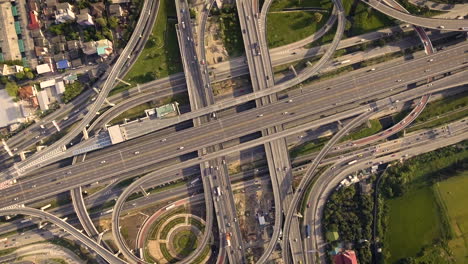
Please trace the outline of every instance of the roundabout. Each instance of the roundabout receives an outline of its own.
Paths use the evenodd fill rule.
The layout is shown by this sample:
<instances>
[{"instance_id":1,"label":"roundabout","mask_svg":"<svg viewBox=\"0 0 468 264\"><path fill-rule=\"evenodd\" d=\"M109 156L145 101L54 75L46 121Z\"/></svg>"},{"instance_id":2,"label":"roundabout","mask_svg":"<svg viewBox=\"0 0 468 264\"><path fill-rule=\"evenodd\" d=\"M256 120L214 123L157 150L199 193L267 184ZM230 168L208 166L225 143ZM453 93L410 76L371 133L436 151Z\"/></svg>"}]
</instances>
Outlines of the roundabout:
<instances>
[{"instance_id":1,"label":"roundabout","mask_svg":"<svg viewBox=\"0 0 468 264\"><path fill-rule=\"evenodd\" d=\"M205 221L198 216L181 211L180 208L175 208L161 212L155 212L160 220L148 221L141 228L147 232L143 242L144 254L144 260L159 263L175 263L181 261L195 251L199 244L201 243L205 226ZM194 262L202 263L206 259L210 257L209 254L203 254Z\"/></svg>"}]
</instances>

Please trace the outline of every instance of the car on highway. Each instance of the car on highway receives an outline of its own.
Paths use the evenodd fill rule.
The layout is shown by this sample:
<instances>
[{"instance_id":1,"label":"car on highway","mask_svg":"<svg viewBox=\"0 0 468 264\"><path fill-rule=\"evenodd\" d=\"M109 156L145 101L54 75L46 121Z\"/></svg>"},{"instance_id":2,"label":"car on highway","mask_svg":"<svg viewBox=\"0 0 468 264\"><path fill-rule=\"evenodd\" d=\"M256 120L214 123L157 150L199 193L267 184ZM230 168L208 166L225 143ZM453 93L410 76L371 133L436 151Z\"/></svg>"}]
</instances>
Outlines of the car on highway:
<instances>
[{"instance_id":1,"label":"car on highway","mask_svg":"<svg viewBox=\"0 0 468 264\"><path fill-rule=\"evenodd\" d=\"M106 161L104 160L99 163L103 164L107 162Z\"/></svg>"},{"instance_id":2,"label":"car on highway","mask_svg":"<svg viewBox=\"0 0 468 264\"><path fill-rule=\"evenodd\" d=\"M181 146L177 149L182 150L185 148L182 146Z\"/></svg>"}]
</instances>

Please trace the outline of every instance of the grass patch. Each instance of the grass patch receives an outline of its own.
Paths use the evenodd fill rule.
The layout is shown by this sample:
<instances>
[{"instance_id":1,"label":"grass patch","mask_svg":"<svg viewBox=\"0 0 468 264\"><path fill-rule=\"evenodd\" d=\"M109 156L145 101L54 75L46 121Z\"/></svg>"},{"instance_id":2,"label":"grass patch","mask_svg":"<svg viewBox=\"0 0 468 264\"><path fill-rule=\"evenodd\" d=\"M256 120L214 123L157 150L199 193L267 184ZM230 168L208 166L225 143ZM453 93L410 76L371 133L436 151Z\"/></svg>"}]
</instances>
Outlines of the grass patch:
<instances>
[{"instance_id":1,"label":"grass patch","mask_svg":"<svg viewBox=\"0 0 468 264\"><path fill-rule=\"evenodd\" d=\"M132 120L146 116L144 110L152 108L152 104L150 103L144 103L140 105L139 105L128 110L122 113L115 118L110 122L112 125L120 123L123 123L125 119Z\"/></svg>"},{"instance_id":2,"label":"grass patch","mask_svg":"<svg viewBox=\"0 0 468 264\"><path fill-rule=\"evenodd\" d=\"M440 237L441 233L441 223L437 212L436 205L432 191L429 186L411 189L406 195L401 197L388 201L389 211L389 225L385 237L385 244L391 254L388 263L394 263L404 256L415 256L421 249L424 246L430 245L434 239Z\"/></svg>"},{"instance_id":3,"label":"grass patch","mask_svg":"<svg viewBox=\"0 0 468 264\"><path fill-rule=\"evenodd\" d=\"M206 245L203 251L193 262L193 264L199 264L203 262L210 252L211 251L210 246Z\"/></svg>"},{"instance_id":4,"label":"grass patch","mask_svg":"<svg viewBox=\"0 0 468 264\"><path fill-rule=\"evenodd\" d=\"M178 260L173 257L169 252L167 248L167 247L166 243L160 243L160 247L161 253L162 253L164 258L170 263L176 263Z\"/></svg>"},{"instance_id":5,"label":"grass patch","mask_svg":"<svg viewBox=\"0 0 468 264\"><path fill-rule=\"evenodd\" d=\"M388 169L386 176L382 179L381 192L387 199L388 212L385 218L387 228L384 233L384 254L388 263L397 263L409 258L417 258L416 263L423 263L424 260L429 261L424 263L450 263L449 252L446 248L447 241L451 241L458 226L454 225L449 212L455 213L459 208L457 203L463 204L461 195L451 198L450 202L439 202L445 200L444 194L452 196L452 192L447 189L454 186L456 182L449 182L441 191L440 187L449 179L455 181L452 177L462 170L466 171L468 167L468 140L460 143L421 155L408 160L403 164L396 164ZM457 212L463 214L468 210L464 209L464 210ZM461 244L459 239L455 244ZM460 231L460 235L465 233ZM463 255L464 251L458 255Z\"/></svg>"},{"instance_id":6,"label":"grass patch","mask_svg":"<svg viewBox=\"0 0 468 264\"><path fill-rule=\"evenodd\" d=\"M185 257L187 256L196 249L197 243L197 236L190 230L183 230L183 231L176 233L173 240L174 245L174 249L176 250L177 255L181 257Z\"/></svg>"},{"instance_id":7,"label":"grass patch","mask_svg":"<svg viewBox=\"0 0 468 264\"><path fill-rule=\"evenodd\" d=\"M139 57L131 69L123 79L131 84L144 83L182 71L182 65L179 50L178 42L175 28L176 20L167 17L176 17L174 1L166 0L160 0L160 5L154 27L152 33ZM118 92L130 88L130 86L119 86Z\"/></svg>"},{"instance_id":8,"label":"grass patch","mask_svg":"<svg viewBox=\"0 0 468 264\"><path fill-rule=\"evenodd\" d=\"M467 263L468 257L468 207L465 205L468 204L468 194L466 191L466 186L468 186L468 171L464 171L451 178L434 185L434 187L439 195L441 203L445 213L446 213L452 230L453 239L448 242L448 245L455 259L455 263Z\"/></svg>"},{"instance_id":9,"label":"grass patch","mask_svg":"<svg viewBox=\"0 0 468 264\"><path fill-rule=\"evenodd\" d=\"M180 224L185 223L185 217L180 217L173 219L173 220L164 226L160 233L160 239L167 239L167 236L170 230L172 230L175 226Z\"/></svg>"},{"instance_id":10,"label":"grass patch","mask_svg":"<svg viewBox=\"0 0 468 264\"><path fill-rule=\"evenodd\" d=\"M409 132L420 129L429 128L435 127L452 121L460 119L468 115L468 110L463 108L465 108L468 106L468 92L463 92L463 93L451 96L429 103L421 114L417 118L413 123L411 127L406 130ZM395 119L401 118L407 115L408 111L405 111L397 115Z\"/></svg>"},{"instance_id":11,"label":"grass patch","mask_svg":"<svg viewBox=\"0 0 468 264\"><path fill-rule=\"evenodd\" d=\"M61 238L62 239L55 238L53 238L49 240L48 239L47 243L51 243L68 249L71 251L81 259L84 260L89 260L91 256L88 256L88 253L90 253L78 244L70 240Z\"/></svg>"},{"instance_id":12,"label":"grass patch","mask_svg":"<svg viewBox=\"0 0 468 264\"><path fill-rule=\"evenodd\" d=\"M321 28L327 21L332 9L332 2L329 0L313 0L293 1L279 0L272 3L269 14L267 16L267 40L270 48L284 45L303 39L311 35ZM323 8L329 12L322 12L324 13L314 12L307 12L301 11L280 13L284 8L288 8L290 7L314 7ZM317 19L322 15L321 19Z\"/></svg>"},{"instance_id":13,"label":"grass patch","mask_svg":"<svg viewBox=\"0 0 468 264\"><path fill-rule=\"evenodd\" d=\"M354 6L354 0L344 0L343 3L347 17L348 21L346 25L346 36L349 37L358 35L377 30L386 27L394 25L394 23L391 18L371 8L371 7L360 1Z\"/></svg>"},{"instance_id":14,"label":"grass patch","mask_svg":"<svg viewBox=\"0 0 468 264\"><path fill-rule=\"evenodd\" d=\"M220 32L220 36L223 41L224 46L226 50L230 57L241 56L244 52L244 47L242 35L238 16L236 7L233 7L225 5L227 6L221 9L213 8L211 14L214 15L219 16Z\"/></svg>"},{"instance_id":15,"label":"grass patch","mask_svg":"<svg viewBox=\"0 0 468 264\"><path fill-rule=\"evenodd\" d=\"M64 259L58 258L51 258L47 260L54 262L53 263L63 264L67 264L68 262L67 263Z\"/></svg>"},{"instance_id":16,"label":"grass patch","mask_svg":"<svg viewBox=\"0 0 468 264\"><path fill-rule=\"evenodd\" d=\"M199 220L192 217L190 217L189 220L189 224L196 227L196 228L202 232L204 231L205 227L205 225L199 221Z\"/></svg>"},{"instance_id":17,"label":"grass patch","mask_svg":"<svg viewBox=\"0 0 468 264\"><path fill-rule=\"evenodd\" d=\"M149 239L154 240L158 239L157 238L158 232L162 224L168 219L174 215L179 214L186 213L186 209L184 207L180 207L176 209L171 211L163 216L158 218L155 222L151 225L149 234Z\"/></svg>"},{"instance_id":18,"label":"grass patch","mask_svg":"<svg viewBox=\"0 0 468 264\"><path fill-rule=\"evenodd\" d=\"M301 144L295 147L290 150L290 155L292 159L296 158L296 157L308 154L314 152L319 151L331 137L329 135L328 137L324 137L315 139Z\"/></svg>"},{"instance_id":19,"label":"grass patch","mask_svg":"<svg viewBox=\"0 0 468 264\"><path fill-rule=\"evenodd\" d=\"M382 130L382 126L379 121L380 120L369 120L369 124L364 124L355 129L355 130L344 137L342 138L341 142L348 140L355 140L367 137L375 134Z\"/></svg>"},{"instance_id":20,"label":"grass patch","mask_svg":"<svg viewBox=\"0 0 468 264\"><path fill-rule=\"evenodd\" d=\"M0 256L3 256L8 255L14 252L14 250L15 252L17 248L10 248L8 249L0 250Z\"/></svg>"}]
</instances>

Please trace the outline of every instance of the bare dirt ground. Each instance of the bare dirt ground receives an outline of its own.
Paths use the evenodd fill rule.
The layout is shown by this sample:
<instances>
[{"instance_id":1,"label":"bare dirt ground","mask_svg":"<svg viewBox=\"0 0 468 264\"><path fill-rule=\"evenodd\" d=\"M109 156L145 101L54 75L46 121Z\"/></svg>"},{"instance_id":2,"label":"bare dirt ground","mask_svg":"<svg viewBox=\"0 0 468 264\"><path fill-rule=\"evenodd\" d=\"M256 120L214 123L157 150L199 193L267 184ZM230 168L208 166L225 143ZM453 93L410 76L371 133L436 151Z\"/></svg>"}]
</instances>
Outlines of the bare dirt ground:
<instances>
[{"instance_id":1,"label":"bare dirt ground","mask_svg":"<svg viewBox=\"0 0 468 264\"><path fill-rule=\"evenodd\" d=\"M147 216L143 214L137 213L135 214L134 214L122 217L121 221L121 230L123 237L124 237L127 244L131 248L136 248L136 238L138 231L143 223Z\"/></svg>"},{"instance_id":2,"label":"bare dirt ground","mask_svg":"<svg viewBox=\"0 0 468 264\"><path fill-rule=\"evenodd\" d=\"M209 17L206 25L207 27L205 33L205 37L206 61L208 65L215 64L227 60L229 56L225 48L224 47L223 42L218 33L220 31L219 24L219 17Z\"/></svg>"},{"instance_id":3,"label":"bare dirt ground","mask_svg":"<svg viewBox=\"0 0 468 264\"><path fill-rule=\"evenodd\" d=\"M263 250L269 241L272 228L271 228L274 223L274 210L272 210L273 202L273 198L271 190L271 186L257 185L252 187L247 188L235 193L234 198L239 217L239 223L241 230L243 239L247 246L246 257L249 259L255 260L259 258L263 252ZM266 224L264 225L260 225L259 220L259 216L264 216Z\"/></svg>"}]
</instances>

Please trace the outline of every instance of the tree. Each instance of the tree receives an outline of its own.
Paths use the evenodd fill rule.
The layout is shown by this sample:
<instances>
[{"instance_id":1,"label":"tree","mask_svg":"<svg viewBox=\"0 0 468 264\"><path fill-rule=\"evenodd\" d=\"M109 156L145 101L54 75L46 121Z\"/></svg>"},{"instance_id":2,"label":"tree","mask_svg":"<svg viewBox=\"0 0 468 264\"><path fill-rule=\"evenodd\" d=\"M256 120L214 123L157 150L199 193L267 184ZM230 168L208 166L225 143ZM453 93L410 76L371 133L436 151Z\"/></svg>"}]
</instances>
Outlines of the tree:
<instances>
[{"instance_id":1,"label":"tree","mask_svg":"<svg viewBox=\"0 0 468 264\"><path fill-rule=\"evenodd\" d=\"M317 23L321 21L323 17L324 16L320 13L316 12L314 14L314 21Z\"/></svg>"},{"instance_id":2,"label":"tree","mask_svg":"<svg viewBox=\"0 0 468 264\"><path fill-rule=\"evenodd\" d=\"M98 18L95 20L99 25L99 26L103 28L107 26L107 21L103 18Z\"/></svg>"},{"instance_id":3,"label":"tree","mask_svg":"<svg viewBox=\"0 0 468 264\"><path fill-rule=\"evenodd\" d=\"M83 91L83 85L79 82L75 82L71 84L67 84L65 87L65 91L63 94L63 99L64 103L66 103L70 101L77 96Z\"/></svg>"},{"instance_id":4,"label":"tree","mask_svg":"<svg viewBox=\"0 0 468 264\"><path fill-rule=\"evenodd\" d=\"M116 17L110 17L108 23L110 28L112 29L116 29L118 27L119 21Z\"/></svg>"},{"instance_id":5,"label":"tree","mask_svg":"<svg viewBox=\"0 0 468 264\"><path fill-rule=\"evenodd\" d=\"M11 81L7 81L5 85L5 89L10 96L12 97L16 97L18 93L19 88L16 82Z\"/></svg>"},{"instance_id":6,"label":"tree","mask_svg":"<svg viewBox=\"0 0 468 264\"><path fill-rule=\"evenodd\" d=\"M25 73L25 77L29 79L30 80L35 78L33 77L35 77L33 73L29 71L30 72L27 72Z\"/></svg>"},{"instance_id":7,"label":"tree","mask_svg":"<svg viewBox=\"0 0 468 264\"><path fill-rule=\"evenodd\" d=\"M15 75L15 78L18 80L23 80L25 78L25 74L22 70L21 72L17 72Z\"/></svg>"}]
</instances>

